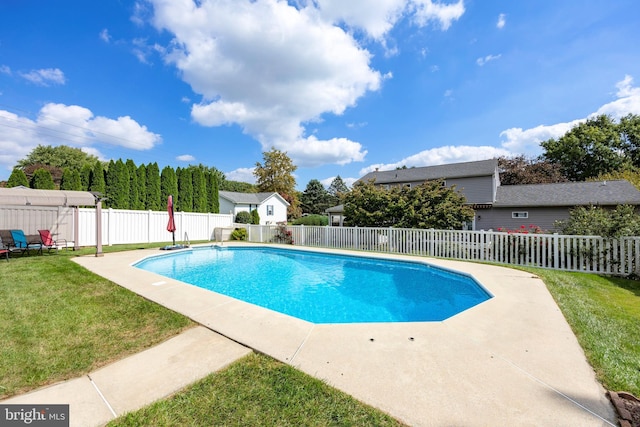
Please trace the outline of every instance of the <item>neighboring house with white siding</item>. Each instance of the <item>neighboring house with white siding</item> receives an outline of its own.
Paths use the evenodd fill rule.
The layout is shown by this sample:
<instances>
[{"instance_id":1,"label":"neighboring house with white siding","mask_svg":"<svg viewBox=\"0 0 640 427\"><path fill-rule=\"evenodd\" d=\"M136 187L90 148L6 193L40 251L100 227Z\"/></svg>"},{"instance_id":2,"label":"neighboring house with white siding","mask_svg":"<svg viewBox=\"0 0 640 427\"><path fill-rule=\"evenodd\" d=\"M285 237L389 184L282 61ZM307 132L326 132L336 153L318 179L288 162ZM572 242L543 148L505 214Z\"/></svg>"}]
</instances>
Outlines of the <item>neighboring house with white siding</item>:
<instances>
[{"instance_id":1,"label":"neighboring house with white siding","mask_svg":"<svg viewBox=\"0 0 640 427\"><path fill-rule=\"evenodd\" d=\"M219 191L219 197L220 213L227 214L231 214L235 217L241 211L250 212L257 208L261 225L274 225L278 223L287 221L287 208L289 204L285 199L276 192L268 193L243 193L224 191Z\"/></svg>"},{"instance_id":2,"label":"neighboring house with white siding","mask_svg":"<svg viewBox=\"0 0 640 427\"><path fill-rule=\"evenodd\" d=\"M640 206L640 191L627 181L576 182L549 184L516 185L500 186L498 159L424 167L372 172L358 180L365 182L372 181L377 185L389 188L395 186L415 186L430 180L441 179L447 187L455 186L456 191L465 196L468 205L474 209L475 213L473 224L468 227L475 230L485 230L501 228L512 229L534 225L548 231L554 231L556 221L568 219L570 209L579 206L599 206L613 208L618 205L625 204ZM327 209L327 213L335 217L342 214L342 209L333 208Z\"/></svg>"}]
</instances>

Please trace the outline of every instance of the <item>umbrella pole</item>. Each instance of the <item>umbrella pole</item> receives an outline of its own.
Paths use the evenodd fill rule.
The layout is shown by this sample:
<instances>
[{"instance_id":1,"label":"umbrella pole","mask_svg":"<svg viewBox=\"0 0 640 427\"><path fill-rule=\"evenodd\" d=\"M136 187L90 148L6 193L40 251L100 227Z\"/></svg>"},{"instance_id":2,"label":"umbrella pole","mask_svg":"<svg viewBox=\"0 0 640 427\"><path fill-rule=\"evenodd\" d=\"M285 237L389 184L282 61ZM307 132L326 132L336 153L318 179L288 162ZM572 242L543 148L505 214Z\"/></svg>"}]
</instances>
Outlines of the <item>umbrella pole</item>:
<instances>
[{"instance_id":1,"label":"umbrella pole","mask_svg":"<svg viewBox=\"0 0 640 427\"><path fill-rule=\"evenodd\" d=\"M173 242L173 246L175 246L175 232L176 231L172 232Z\"/></svg>"}]
</instances>

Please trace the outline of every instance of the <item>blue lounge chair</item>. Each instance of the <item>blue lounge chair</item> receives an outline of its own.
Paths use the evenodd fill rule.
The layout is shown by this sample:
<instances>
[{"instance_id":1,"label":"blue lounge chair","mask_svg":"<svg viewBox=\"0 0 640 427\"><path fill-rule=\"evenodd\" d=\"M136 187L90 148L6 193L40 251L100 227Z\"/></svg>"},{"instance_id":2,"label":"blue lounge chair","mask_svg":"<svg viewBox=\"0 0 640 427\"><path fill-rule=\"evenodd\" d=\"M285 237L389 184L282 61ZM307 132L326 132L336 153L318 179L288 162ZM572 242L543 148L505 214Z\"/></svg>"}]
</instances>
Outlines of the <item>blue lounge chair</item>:
<instances>
[{"instance_id":1,"label":"blue lounge chair","mask_svg":"<svg viewBox=\"0 0 640 427\"><path fill-rule=\"evenodd\" d=\"M22 254L27 253L28 256L30 250L35 250L42 254L43 245L41 243L29 242L26 236L22 230L11 230L11 233L13 240L15 248L20 250Z\"/></svg>"}]
</instances>

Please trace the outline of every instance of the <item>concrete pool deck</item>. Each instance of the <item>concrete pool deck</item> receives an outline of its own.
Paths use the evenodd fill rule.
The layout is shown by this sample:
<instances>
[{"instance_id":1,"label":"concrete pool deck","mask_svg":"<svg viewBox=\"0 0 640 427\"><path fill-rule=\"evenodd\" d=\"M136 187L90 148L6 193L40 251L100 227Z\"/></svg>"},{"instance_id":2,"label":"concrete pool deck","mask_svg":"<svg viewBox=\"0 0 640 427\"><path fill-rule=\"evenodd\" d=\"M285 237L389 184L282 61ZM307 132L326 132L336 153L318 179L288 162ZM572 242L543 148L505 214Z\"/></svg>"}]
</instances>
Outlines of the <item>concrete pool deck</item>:
<instances>
[{"instance_id":1,"label":"concrete pool deck","mask_svg":"<svg viewBox=\"0 0 640 427\"><path fill-rule=\"evenodd\" d=\"M74 259L82 266L146 298L185 315L234 342L274 357L414 426L617 426L615 413L569 326L542 281L529 273L496 266L435 259L344 251L335 252L372 257L418 260L471 274L493 294L494 298L442 322L342 324L314 324L135 268L130 265L146 256L158 255L158 250L141 250L107 254L103 257L81 257ZM227 358L245 354L239 347L226 352ZM193 361L203 357L197 350L192 353ZM157 381L162 382L165 373L159 371Z\"/></svg>"}]
</instances>

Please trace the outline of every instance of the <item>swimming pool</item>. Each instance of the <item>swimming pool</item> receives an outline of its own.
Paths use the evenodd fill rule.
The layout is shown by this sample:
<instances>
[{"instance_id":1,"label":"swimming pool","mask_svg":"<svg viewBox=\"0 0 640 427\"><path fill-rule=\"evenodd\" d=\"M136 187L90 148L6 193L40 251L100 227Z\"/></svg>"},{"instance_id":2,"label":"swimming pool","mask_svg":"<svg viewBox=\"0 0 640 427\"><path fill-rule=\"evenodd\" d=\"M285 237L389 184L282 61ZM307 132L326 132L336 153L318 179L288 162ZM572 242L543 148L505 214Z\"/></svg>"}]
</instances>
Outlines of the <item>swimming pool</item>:
<instances>
[{"instance_id":1,"label":"swimming pool","mask_svg":"<svg viewBox=\"0 0 640 427\"><path fill-rule=\"evenodd\" d=\"M266 247L235 247L223 248L212 246L147 258L135 264L136 267L273 310L319 324L332 323L393 322L440 321L492 298L490 294L470 276L418 262L401 261Z\"/></svg>"}]
</instances>

